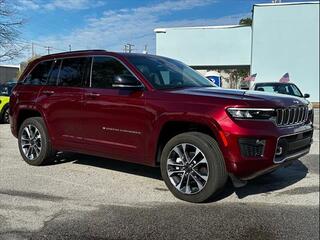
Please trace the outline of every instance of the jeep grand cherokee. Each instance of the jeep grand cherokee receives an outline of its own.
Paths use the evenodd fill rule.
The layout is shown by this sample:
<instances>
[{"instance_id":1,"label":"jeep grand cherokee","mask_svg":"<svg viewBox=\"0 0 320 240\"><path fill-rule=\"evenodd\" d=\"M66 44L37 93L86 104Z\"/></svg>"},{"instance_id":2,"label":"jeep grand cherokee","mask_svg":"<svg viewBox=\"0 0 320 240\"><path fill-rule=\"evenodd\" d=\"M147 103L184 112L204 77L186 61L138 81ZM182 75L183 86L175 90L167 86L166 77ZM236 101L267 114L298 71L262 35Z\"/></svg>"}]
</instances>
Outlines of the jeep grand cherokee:
<instances>
[{"instance_id":1,"label":"jeep grand cherokee","mask_svg":"<svg viewBox=\"0 0 320 240\"><path fill-rule=\"evenodd\" d=\"M303 98L251 91L231 90L219 88L189 67L178 61L164 57L149 55L116 53L99 50L90 50L55 54L41 57L30 63L20 78L11 96L10 103L10 118L12 134L18 138L18 146L24 160L30 165L43 165L54 159L56 151L68 151L94 155L152 166L160 166L163 179L170 190L177 198L192 202L202 202L218 192L226 183L228 176L235 182L242 182L273 170L308 153L311 145L313 132L311 108Z\"/></svg>"}]
</instances>

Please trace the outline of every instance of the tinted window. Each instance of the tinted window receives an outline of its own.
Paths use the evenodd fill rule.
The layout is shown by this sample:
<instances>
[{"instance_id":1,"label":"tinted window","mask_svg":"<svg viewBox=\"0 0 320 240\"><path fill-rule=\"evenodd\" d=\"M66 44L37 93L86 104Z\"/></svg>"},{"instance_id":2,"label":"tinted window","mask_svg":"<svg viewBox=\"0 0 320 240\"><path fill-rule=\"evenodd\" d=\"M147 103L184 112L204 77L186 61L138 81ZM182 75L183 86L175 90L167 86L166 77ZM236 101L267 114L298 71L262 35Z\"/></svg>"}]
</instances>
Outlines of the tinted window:
<instances>
[{"instance_id":1,"label":"tinted window","mask_svg":"<svg viewBox=\"0 0 320 240\"><path fill-rule=\"evenodd\" d=\"M268 83L266 84L257 84L255 88L255 90L268 92L272 92L280 94L292 95L295 96L302 97L302 95L300 91L295 85L291 84L276 84Z\"/></svg>"},{"instance_id":2,"label":"tinted window","mask_svg":"<svg viewBox=\"0 0 320 240\"><path fill-rule=\"evenodd\" d=\"M63 60L55 60L54 62L48 78L47 85L48 85L52 86L57 85L57 81L58 79L59 73L61 62Z\"/></svg>"},{"instance_id":3,"label":"tinted window","mask_svg":"<svg viewBox=\"0 0 320 240\"><path fill-rule=\"evenodd\" d=\"M59 85L61 86L80 87L84 85L86 80L91 58L87 58L83 57L84 58L67 58L62 60L62 64L59 75Z\"/></svg>"},{"instance_id":4,"label":"tinted window","mask_svg":"<svg viewBox=\"0 0 320 240\"><path fill-rule=\"evenodd\" d=\"M127 55L128 60L133 64L156 89L172 89L177 88L200 87L215 87L216 85L209 80L204 77L191 68L184 64L178 61L171 59L162 57L147 55L143 56L137 55Z\"/></svg>"},{"instance_id":5,"label":"tinted window","mask_svg":"<svg viewBox=\"0 0 320 240\"><path fill-rule=\"evenodd\" d=\"M293 95L301 97L303 97L303 96L299 89L298 90L298 86L297 88L296 86L292 84L291 86L290 84L291 90L292 88Z\"/></svg>"},{"instance_id":6,"label":"tinted window","mask_svg":"<svg viewBox=\"0 0 320 240\"><path fill-rule=\"evenodd\" d=\"M44 85L46 84L53 61L46 61L39 63L28 75L23 82L24 84L37 85Z\"/></svg>"},{"instance_id":7,"label":"tinted window","mask_svg":"<svg viewBox=\"0 0 320 240\"><path fill-rule=\"evenodd\" d=\"M274 92L274 87L272 86L258 86L257 85L256 90L260 91L271 92L271 93Z\"/></svg>"},{"instance_id":8,"label":"tinted window","mask_svg":"<svg viewBox=\"0 0 320 240\"><path fill-rule=\"evenodd\" d=\"M115 59L110 57L94 57L92 69L92 79L91 86L94 88L112 88L112 85L114 82L115 77L118 76L128 75L132 76L132 75L122 63Z\"/></svg>"}]
</instances>

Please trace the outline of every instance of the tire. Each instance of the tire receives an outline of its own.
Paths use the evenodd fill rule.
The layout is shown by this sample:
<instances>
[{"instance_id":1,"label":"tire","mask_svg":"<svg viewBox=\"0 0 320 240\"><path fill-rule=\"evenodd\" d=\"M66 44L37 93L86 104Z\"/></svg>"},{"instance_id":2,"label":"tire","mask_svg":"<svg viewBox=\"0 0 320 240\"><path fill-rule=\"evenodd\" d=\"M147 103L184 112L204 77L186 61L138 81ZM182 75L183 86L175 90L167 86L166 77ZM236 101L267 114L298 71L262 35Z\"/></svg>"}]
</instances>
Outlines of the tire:
<instances>
[{"instance_id":1,"label":"tire","mask_svg":"<svg viewBox=\"0 0 320 240\"><path fill-rule=\"evenodd\" d=\"M11 123L9 121L9 106L6 106L4 109L2 118L2 122L6 124L7 124Z\"/></svg>"},{"instance_id":2,"label":"tire","mask_svg":"<svg viewBox=\"0 0 320 240\"><path fill-rule=\"evenodd\" d=\"M24 161L31 165L36 166L45 165L50 163L55 155L55 151L52 148L51 142L48 133L47 129L43 120L41 117L33 117L25 120L22 124L19 130L18 137L18 142L20 153Z\"/></svg>"},{"instance_id":3,"label":"tire","mask_svg":"<svg viewBox=\"0 0 320 240\"><path fill-rule=\"evenodd\" d=\"M5 106L4 107L2 113L1 111L0 121L1 123L5 123L5 124L9 123L9 106L7 105Z\"/></svg>"},{"instance_id":4,"label":"tire","mask_svg":"<svg viewBox=\"0 0 320 240\"><path fill-rule=\"evenodd\" d=\"M223 156L216 141L208 135L198 132L188 132L177 135L167 142L161 154L160 166L162 177L165 183L174 196L182 200L195 203L204 202L220 191L224 186L227 180L228 176ZM187 152L186 156L183 152Z\"/></svg>"}]
</instances>

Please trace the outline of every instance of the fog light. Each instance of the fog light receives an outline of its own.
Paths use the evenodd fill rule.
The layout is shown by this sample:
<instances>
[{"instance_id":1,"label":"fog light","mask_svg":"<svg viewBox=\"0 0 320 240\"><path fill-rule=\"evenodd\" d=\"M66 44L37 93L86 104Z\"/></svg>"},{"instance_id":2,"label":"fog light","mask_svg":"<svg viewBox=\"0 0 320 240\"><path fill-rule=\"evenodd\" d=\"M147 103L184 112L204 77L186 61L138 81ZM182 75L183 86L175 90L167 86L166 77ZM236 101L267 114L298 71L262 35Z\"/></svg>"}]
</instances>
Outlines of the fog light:
<instances>
[{"instance_id":1,"label":"fog light","mask_svg":"<svg viewBox=\"0 0 320 240\"><path fill-rule=\"evenodd\" d=\"M241 138L240 137L239 142L241 153L241 155L245 157L263 157L264 153L265 146L266 144L266 140L262 139L250 138Z\"/></svg>"},{"instance_id":2,"label":"fog light","mask_svg":"<svg viewBox=\"0 0 320 240\"><path fill-rule=\"evenodd\" d=\"M276 156L278 156L282 155L283 151L283 148L280 146L278 146L276 150Z\"/></svg>"}]
</instances>

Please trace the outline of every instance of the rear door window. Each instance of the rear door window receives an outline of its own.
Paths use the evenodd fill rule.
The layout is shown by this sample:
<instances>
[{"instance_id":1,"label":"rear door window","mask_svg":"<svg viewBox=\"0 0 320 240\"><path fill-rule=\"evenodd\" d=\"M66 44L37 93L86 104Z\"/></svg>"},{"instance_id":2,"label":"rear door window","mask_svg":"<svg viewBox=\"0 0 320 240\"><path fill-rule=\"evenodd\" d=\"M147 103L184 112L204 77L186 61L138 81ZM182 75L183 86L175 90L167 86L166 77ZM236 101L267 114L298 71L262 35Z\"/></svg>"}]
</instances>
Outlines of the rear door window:
<instances>
[{"instance_id":1,"label":"rear door window","mask_svg":"<svg viewBox=\"0 0 320 240\"><path fill-rule=\"evenodd\" d=\"M84 86L87 79L90 67L91 62L91 58L89 57L83 57L81 58L67 58L62 60L62 63L61 68L59 74L59 79L58 84L59 86L74 87L79 87Z\"/></svg>"},{"instance_id":2,"label":"rear door window","mask_svg":"<svg viewBox=\"0 0 320 240\"><path fill-rule=\"evenodd\" d=\"M47 81L49 74L53 63L53 59L52 61L48 61L40 62L28 75L23 82L23 84L30 85L45 85Z\"/></svg>"}]
</instances>

